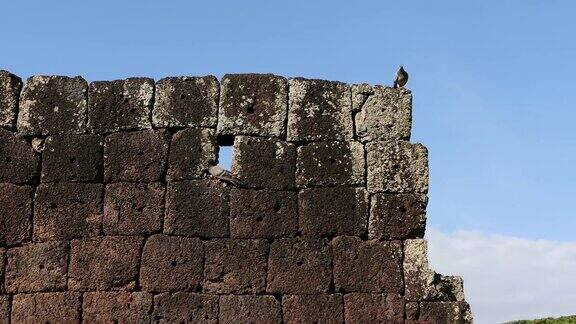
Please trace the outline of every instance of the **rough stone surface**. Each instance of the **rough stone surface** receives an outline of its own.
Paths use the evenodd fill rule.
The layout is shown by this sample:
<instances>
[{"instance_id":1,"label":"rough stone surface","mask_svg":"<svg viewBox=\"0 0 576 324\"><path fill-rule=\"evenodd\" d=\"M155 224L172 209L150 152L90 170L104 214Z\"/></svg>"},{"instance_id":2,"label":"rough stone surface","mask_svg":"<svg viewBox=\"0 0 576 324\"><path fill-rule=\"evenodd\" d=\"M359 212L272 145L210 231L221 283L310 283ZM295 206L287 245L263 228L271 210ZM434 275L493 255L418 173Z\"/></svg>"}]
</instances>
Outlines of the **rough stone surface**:
<instances>
[{"instance_id":1,"label":"rough stone surface","mask_svg":"<svg viewBox=\"0 0 576 324\"><path fill-rule=\"evenodd\" d=\"M469 324L473 323L469 305L465 302L462 301L458 302L424 302L420 303L418 311L407 313L406 324L432 323Z\"/></svg>"},{"instance_id":2,"label":"rough stone surface","mask_svg":"<svg viewBox=\"0 0 576 324\"><path fill-rule=\"evenodd\" d=\"M94 323L145 323L150 322L151 318L150 314L152 310L153 302L153 295L143 292L89 292L83 295L83 310L82 314L83 322Z\"/></svg>"},{"instance_id":3,"label":"rough stone surface","mask_svg":"<svg viewBox=\"0 0 576 324\"><path fill-rule=\"evenodd\" d=\"M47 323L80 323L81 301L81 294L70 292L49 292L47 293L25 294L14 295L12 303L11 323L24 323L28 324Z\"/></svg>"},{"instance_id":4,"label":"rough stone surface","mask_svg":"<svg viewBox=\"0 0 576 324\"><path fill-rule=\"evenodd\" d=\"M205 76L203 77L169 77L161 79L156 83L156 98L152 115L152 119L155 127L216 127L217 122L219 91L219 83L215 76Z\"/></svg>"},{"instance_id":5,"label":"rough stone surface","mask_svg":"<svg viewBox=\"0 0 576 324\"><path fill-rule=\"evenodd\" d=\"M60 181L69 182L101 182L103 175L103 139L97 135L55 135L46 138L43 151L41 181L44 182L56 182Z\"/></svg>"},{"instance_id":6,"label":"rough stone surface","mask_svg":"<svg viewBox=\"0 0 576 324\"><path fill-rule=\"evenodd\" d=\"M29 186L21 186L5 183L0 183L0 246L8 246L20 244L30 240L30 236L32 209L32 201L33 189Z\"/></svg>"},{"instance_id":7,"label":"rough stone surface","mask_svg":"<svg viewBox=\"0 0 576 324\"><path fill-rule=\"evenodd\" d=\"M0 70L0 126L10 130L14 130L16 123L16 119L18 111L18 104L20 93L22 86L22 81L19 77L4 70ZM1 315L0 320L1 322Z\"/></svg>"},{"instance_id":8,"label":"rough stone surface","mask_svg":"<svg viewBox=\"0 0 576 324\"><path fill-rule=\"evenodd\" d=\"M343 300L342 295L338 294L326 295L287 295L283 297L282 302L284 323L290 324L309 323L328 323L335 324L344 323L343 306Z\"/></svg>"},{"instance_id":9,"label":"rough stone surface","mask_svg":"<svg viewBox=\"0 0 576 324\"><path fill-rule=\"evenodd\" d=\"M346 323L379 323L404 324L404 302L403 298L395 294L380 294L358 293L344 294L344 310ZM450 322L438 322L438 324L443 323L447 324Z\"/></svg>"},{"instance_id":10,"label":"rough stone surface","mask_svg":"<svg viewBox=\"0 0 576 324\"><path fill-rule=\"evenodd\" d=\"M10 322L10 311L11 307L10 296L6 295L0 295L0 323L5 324L9 324Z\"/></svg>"},{"instance_id":11,"label":"rough stone surface","mask_svg":"<svg viewBox=\"0 0 576 324\"><path fill-rule=\"evenodd\" d=\"M87 94L88 86L86 81L81 77L49 76L33 76L28 79L21 93L17 126L19 132L29 135L71 134L81 133L86 130L87 108Z\"/></svg>"},{"instance_id":12,"label":"rough stone surface","mask_svg":"<svg viewBox=\"0 0 576 324\"><path fill-rule=\"evenodd\" d=\"M300 78L289 79L290 90L289 95L288 126L287 137L289 141L317 141L350 140L353 138L353 126L352 115L351 92L349 86L343 83L323 80L315 80Z\"/></svg>"},{"instance_id":13,"label":"rough stone surface","mask_svg":"<svg viewBox=\"0 0 576 324\"><path fill-rule=\"evenodd\" d=\"M374 239L396 240L400 239L423 238L425 230L427 197L422 194L378 194L372 195L371 199L372 203L369 222L369 238Z\"/></svg>"},{"instance_id":14,"label":"rough stone surface","mask_svg":"<svg viewBox=\"0 0 576 324\"><path fill-rule=\"evenodd\" d=\"M226 295L220 297L219 323L224 324L249 323L268 323L273 324L282 322L281 303L272 296L264 295Z\"/></svg>"},{"instance_id":15,"label":"rough stone surface","mask_svg":"<svg viewBox=\"0 0 576 324\"><path fill-rule=\"evenodd\" d=\"M174 293L164 293L154 296L154 304L153 321L156 323L195 323L214 324L218 323L218 314L219 296L213 295L180 292Z\"/></svg>"},{"instance_id":16,"label":"rough stone surface","mask_svg":"<svg viewBox=\"0 0 576 324\"><path fill-rule=\"evenodd\" d=\"M187 179L201 178L207 174L208 167L217 161L217 153L218 147L216 141L215 130L209 129L189 128L176 133L172 138L169 155L169 167L167 176L169 180L173 181Z\"/></svg>"},{"instance_id":17,"label":"rough stone surface","mask_svg":"<svg viewBox=\"0 0 576 324\"><path fill-rule=\"evenodd\" d=\"M287 110L287 82L285 78L269 74L228 74L223 77L221 84L222 88L221 94L218 127L218 133L228 135L250 135L284 137L286 132L285 125Z\"/></svg>"},{"instance_id":18,"label":"rough stone surface","mask_svg":"<svg viewBox=\"0 0 576 324\"><path fill-rule=\"evenodd\" d=\"M24 138L4 129L0 128L0 182L15 183L30 183L36 177L39 160L39 157L35 153L30 144L28 144Z\"/></svg>"}]
</instances>

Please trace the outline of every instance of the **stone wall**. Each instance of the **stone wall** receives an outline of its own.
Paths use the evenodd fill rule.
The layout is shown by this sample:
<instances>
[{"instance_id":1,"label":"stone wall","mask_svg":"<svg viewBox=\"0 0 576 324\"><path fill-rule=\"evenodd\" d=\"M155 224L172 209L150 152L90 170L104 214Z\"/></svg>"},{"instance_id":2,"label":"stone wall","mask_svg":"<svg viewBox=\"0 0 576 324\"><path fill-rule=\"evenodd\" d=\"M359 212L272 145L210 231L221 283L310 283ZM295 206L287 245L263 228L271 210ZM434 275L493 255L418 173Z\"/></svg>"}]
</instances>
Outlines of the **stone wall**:
<instances>
[{"instance_id":1,"label":"stone wall","mask_svg":"<svg viewBox=\"0 0 576 324\"><path fill-rule=\"evenodd\" d=\"M165 78L157 81L147 78L87 83L82 77L33 76L25 84L17 77L3 70L0 74L0 269L1 278L0 321L7 323L113 322L278 323L468 323L472 321L460 278L438 275L428 267L425 232L428 179L427 150L423 145L410 143L412 95L408 90L385 87L259 74L225 75L220 82L213 76ZM233 143L232 171L247 187L237 188L208 177L207 166L217 161L219 146Z\"/></svg>"}]
</instances>

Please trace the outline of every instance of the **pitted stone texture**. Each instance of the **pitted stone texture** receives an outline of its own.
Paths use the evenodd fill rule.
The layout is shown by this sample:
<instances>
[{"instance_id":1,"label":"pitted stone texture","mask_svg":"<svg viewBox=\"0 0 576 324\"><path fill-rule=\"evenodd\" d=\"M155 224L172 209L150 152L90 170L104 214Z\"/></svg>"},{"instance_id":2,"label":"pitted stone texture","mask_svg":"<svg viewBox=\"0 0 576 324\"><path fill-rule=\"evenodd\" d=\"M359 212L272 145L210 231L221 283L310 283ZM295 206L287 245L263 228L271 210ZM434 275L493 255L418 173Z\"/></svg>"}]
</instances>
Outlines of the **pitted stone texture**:
<instances>
[{"instance_id":1,"label":"pitted stone texture","mask_svg":"<svg viewBox=\"0 0 576 324\"><path fill-rule=\"evenodd\" d=\"M193 236L210 238L213 237L227 237L229 234L229 189L224 186L221 182L206 180L195 180L191 181L169 182L166 197L166 213L164 223L164 233L174 235Z\"/></svg>"},{"instance_id":2,"label":"pitted stone texture","mask_svg":"<svg viewBox=\"0 0 576 324\"><path fill-rule=\"evenodd\" d=\"M74 291L111 290L131 290L135 288L137 278L140 255L139 255L143 242L143 238L132 236L105 236L95 238L80 240L71 240L71 247L70 266L68 276L68 289Z\"/></svg>"},{"instance_id":3,"label":"pitted stone texture","mask_svg":"<svg viewBox=\"0 0 576 324\"><path fill-rule=\"evenodd\" d=\"M154 296L154 306L153 319L154 323L193 323L214 324L218 323L218 311L219 297L215 295L202 294L179 292L174 293L164 293Z\"/></svg>"},{"instance_id":4,"label":"pitted stone texture","mask_svg":"<svg viewBox=\"0 0 576 324\"><path fill-rule=\"evenodd\" d=\"M267 291L271 293L294 294L311 294L328 293L332 279L332 254L328 240L324 239L302 238L286 238L274 241L271 246L268 267Z\"/></svg>"},{"instance_id":5,"label":"pitted stone texture","mask_svg":"<svg viewBox=\"0 0 576 324\"><path fill-rule=\"evenodd\" d=\"M39 162L39 156L36 155L30 144L28 144L24 138L4 129L0 128L0 182L15 183L29 183L37 176L37 169Z\"/></svg>"},{"instance_id":6,"label":"pitted stone texture","mask_svg":"<svg viewBox=\"0 0 576 324\"><path fill-rule=\"evenodd\" d=\"M14 130L16 123L16 119L18 111L18 104L20 93L22 86L22 81L19 77L4 70L0 70L0 126L10 130Z\"/></svg>"},{"instance_id":7,"label":"pitted stone texture","mask_svg":"<svg viewBox=\"0 0 576 324\"><path fill-rule=\"evenodd\" d=\"M410 91L405 89L395 89L378 85L374 86L370 86L366 84L352 85L353 109L358 112L355 116L356 134L360 141L365 142L376 140L409 140L410 136L412 120L412 95Z\"/></svg>"},{"instance_id":8,"label":"pitted stone texture","mask_svg":"<svg viewBox=\"0 0 576 324\"><path fill-rule=\"evenodd\" d=\"M367 323L365 324L377 323L404 324L404 300L401 296L394 294L380 294L358 293L344 294L344 310L346 323ZM438 322L438 324L443 323L449 324L447 322Z\"/></svg>"},{"instance_id":9,"label":"pitted stone texture","mask_svg":"<svg viewBox=\"0 0 576 324\"><path fill-rule=\"evenodd\" d=\"M115 183L106 185L106 191L104 201L103 231L107 235L146 235L161 231L164 214L164 195L165 187L160 183Z\"/></svg>"},{"instance_id":10,"label":"pitted stone texture","mask_svg":"<svg viewBox=\"0 0 576 324\"><path fill-rule=\"evenodd\" d=\"M18 294L13 297L12 306L11 323L37 324L38 323L80 323L81 299L81 294L69 292L49 292L47 293L25 294Z\"/></svg>"},{"instance_id":11,"label":"pitted stone texture","mask_svg":"<svg viewBox=\"0 0 576 324\"><path fill-rule=\"evenodd\" d=\"M334 256L334 280L336 291L343 292L370 292L393 293L402 293L404 288L402 274L402 246L400 241L393 241L389 242L376 240L364 241L357 237L337 237L331 242Z\"/></svg>"},{"instance_id":12,"label":"pitted stone texture","mask_svg":"<svg viewBox=\"0 0 576 324\"><path fill-rule=\"evenodd\" d=\"M466 302L461 301L457 302L424 302L420 303L419 308L417 303L409 303L414 304L415 310L407 314L405 323L409 324L432 323L468 324L472 324L473 321L469 305Z\"/></svg>"},{"instance_id":13,"label":"pitted stone texture","mask_svg":"<svg viewBox=\"0 0 576 324\"><path fill-rule=\"evenodd\" d=\"M289 141L314 141L351 140L353 137L353 125L352 116L351 93L349 86L343 83L323 80L315 80L300 78L289 79L290 88L289 99L288 124L288 130L287 137Z\"/></svg>"},{"instance_id":14,"label":"pitted stone texture","mask_svg":"<svg viewBox=\"0 0 576 324\"><path fill-rule=\"evenodd\" d=\"M428 193L428 151L422 144L411 144L407 142L400 141L398 142L371 142L366 145L368 170L367 185L369 192L373 193L377 192L396 193Z\"/></svg>"},{"instance_id":15,"label":"pitted stone texture","mask_svg":"<svg viewBox=\"0 0 576 324\"><path fill-rule=\"evenodd\" d=\"M220 98L220 105L218 125L218 133L226 135L249 135L282 137L286 134L285 125L287 110L287 80L283 77L267 74L226 74L222 80L222 90Z\"/></svg>"},{"instance_id":16,"label":"pitted stone texture","mask_svg":"<svg viewBox=\"0 0 576 324\"><path fill-rule=\"evenodd\" d=\"M56 182L60 181L69 182L98 182L102 181L103 173L103 139L97 135L57 135L47 137L44 144L41 179L42 182Z\"/></svg>"},{"instance_id":17,"label":"pitted stone texture","mask_svg":"<svg viewBox=\"0 0 576 324\"><path fill-rule=\"evenodd\" d=\"M115 133L106 137L104 150L105 182L134 182L138 181L145 182L153 182L162 180L165 173L169 142L168 133L163 130L146 130L140 131Z\"/></svg>"},{"instance_id":18,"label":"pitted stone texture","mask_svg":"<svg viewBox=\"0 0 576 324\"><path fill-rule=\"evenodd\" d=\"M330 188L322 188L306 189L299 192L299 221L302 234L306 236L318 236L353 235L362 236L367 233L367 225L369 210L369 204L367 191L363 188L339 187L334 187Z\"/></svg>"},{"instance_id":19,"label":"pitted stone texture","mask_svg":"<svg viewBox=\"0 0 576 324\"><path fill-rule=\"evenodd\" d=\"M201 285L203 276L204 248L203 242L197 238L191 238L161 235L153 235L147 240L142 253L142 262L140 272L140 283L143 290L147 291L162 292L182 290L183 291L198 291Z\"/></svg>"},{"instance_id":20,"label":"pitted stone texture","mask_svg":"<svg viewBox=\"0 0 576 324\"><path fill-rule=\"evenodd\" d=\"M208 167L217 161L217 147L215 131L211 129L199 129L190 128L178 132L173 135L170 148L169 159L169 167L167 176L169 180L173 181L187 179L202 178L207 172Z\"/></svg>"},{"instance_id":21,"label":"pitted stone texture","mask_svg":"<svg viewBox=\"0 0 576 324\"><path fill-rule=\"evenodd\" d=\"M368 233L370 239L399 240L417 238L421 238L424 236L426 221L426 207L428 199L424 194L382 194L378 193L372 195L371 199L372 203L369 222Z\"/></svg>"},{"instance_id":22,"label":"pitted stone texture","mask_svg":"<svg viewBox=\"0 0 576 324\"><path fill-rule=\"evenodd\" d=\"M296 154L296 149L293 144L278 140L269 138L259 138L255 137L239 136L234 140L231 172L234 174L250 188L260 188L278 190L288 190L294 188L294 178Z\"/></svg>"},{"instance_id":23,"label":"pitted stone texture","mask_svg":"<svg viewBox=\"0 0 576 324\"><path fill-rule=\"evenodd\" d=\"M92 323L148 323L152 320L150 314L152 310L153 302L153 295L142 292L89 292L83 295L83 310L82 314L83 322Z\"/></svg>"},{"instance_id":24,"label":"pitted stone texture","mask_svg":"<svg viewBox=\"0 0 576 324\"><path fill-rule=\"evenodd\" d=\"M9 324L10 322L10 296L6 295L0 295L0 323L5 324Z\"/></svg>"},{"instance_id":25,"label":"pitted stone texture","mask_svg":"<svg viewBox=\"0 0 576 324\"><path fill-rule=\"evenodd\" d=\"M215 128L217 123L219 88L218 80L213 76L206 76L202 77L169 77L161 79L156 83L156 98L152 115L152 119L155 127L210 127Z\"/></svg>"},{"instance_id":26,"label":"pitted stone texture","mask_svg":"<svg viewBox=\"0 0 576 324\"><path fill-rule=\"evenodd\" d=\"M68 266L68 242L47 242L45 243L38 243L9 249L7 253L7 261L5 285L8 293L34 292L58 290L66 288L66 278Z\"/></svg>"},{"instance_id":27,"label":"pitted stone texture","mask_svg":"<svg viewBox=\"0 0 576 324\"><path fill-rule=\"evenodd\" d=\"M230 227L231 237L236 238L269 238L290 237L295 236L298 230L297 197L296 192L284 191L256 190L232 189L230 200Z\"/></svg>"},{"instance_id":28,"label":"pitted stone texture","mask_svg":"<svg viewBox=\"0 0 576 324\"><path fill-rule=\"evenodd\" d=\"M20 244L30 240L30 234L32 210L32 197L33 191L31 187L27 186L19 186L0 182L0 246L8 246Z\"/></svg>"},{"instance_id":29,"label":"pitted stone texture","mask_svg":"<svg viewBox=\"0 0 576 324\"><path fill-rule=\"evenodd\" d=\"M298 147L296 167L296 186L301 187L350 186L364 186L365 165L364 160L364 148L362 144L358 142L318 142Z\"/></svg>"},{"instance_id":30,"label":"pitted stone texture","mask_svg":"<svg viewBox=\"0 0 576 324\"><path fill-rule=\"evenodd\" d=\"M154 94L154 81L149 78L129 78L125 80L105 81L92 82L89 88L88 111L88 121L90 129L94 132L102 134L114 132L122 130L147 129L151 128L151 123L150 116L152 109Z\"/></svg>"},{"instance_id":31,"label":"pitted stone texture","mask_svg":"<svg viewBox=\"0 0 576 324\"><path fill-rule=\"evenodd\" d=\"M226 295L220 297L219 323L224 324L249 323L268 323L273 324L278 323L282 323L281 303L272 296L266 295Z\"/></svg>"},{"instance_id":32,"label":"pitted stone texture","mask_svg":"<svg viewBox=\"0 0 576 324\"><path fill-rule=\"evenodd\" d=\"M344 323L343 306L343 302L342 295L338 294L330 295L285 295L282 299L283 313L284 323L290 324L309 323L328 323L335 324Z\"/></svg>"},{"instance_id":33,"label":"pitted stone texture","mask_svg":"<svg viewBox=\"0 0 576 324\"><path fill-rule=\"evenodd\" d=\"M86 81L82 77L46 76L33 76L28 79L21 93L17 126L19 132L30 135L73 134L82 133L86 131L87 108L87 92L88 86Z\"/></svg>"},{"instance_id":34,"label":"pitted stone texture","mask_svg":"<svg viewBox=\"0 0 576 324\"><path fill-rule=\"evenodd\" d=\"M37 241L62 240L92 236L98 235L102 219L103 185L99 184L69 183L50 183L48 184L41 184L37 187L34 206L33 239Z\"/></svg>"}]
</instances>

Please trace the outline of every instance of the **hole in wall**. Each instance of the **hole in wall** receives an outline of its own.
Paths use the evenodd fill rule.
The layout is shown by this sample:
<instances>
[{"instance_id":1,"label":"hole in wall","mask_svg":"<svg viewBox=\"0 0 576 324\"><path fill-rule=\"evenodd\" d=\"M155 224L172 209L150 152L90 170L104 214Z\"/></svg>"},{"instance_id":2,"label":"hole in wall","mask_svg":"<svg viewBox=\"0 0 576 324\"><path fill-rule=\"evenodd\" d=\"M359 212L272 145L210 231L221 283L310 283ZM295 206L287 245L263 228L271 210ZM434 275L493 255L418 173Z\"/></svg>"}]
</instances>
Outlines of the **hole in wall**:
<instances>
[{"instance_id":1,"label":"hole in wall","mask_svg":"<svg viewBox=\"0 0 576 324\"><path fill-rule=\"evenodd\" d=\"M218 143L219 147L218 152L218 165L227 170L231 169L233 150L234 136L220 136L218 139Z\"/></svg>"}]
</instances>

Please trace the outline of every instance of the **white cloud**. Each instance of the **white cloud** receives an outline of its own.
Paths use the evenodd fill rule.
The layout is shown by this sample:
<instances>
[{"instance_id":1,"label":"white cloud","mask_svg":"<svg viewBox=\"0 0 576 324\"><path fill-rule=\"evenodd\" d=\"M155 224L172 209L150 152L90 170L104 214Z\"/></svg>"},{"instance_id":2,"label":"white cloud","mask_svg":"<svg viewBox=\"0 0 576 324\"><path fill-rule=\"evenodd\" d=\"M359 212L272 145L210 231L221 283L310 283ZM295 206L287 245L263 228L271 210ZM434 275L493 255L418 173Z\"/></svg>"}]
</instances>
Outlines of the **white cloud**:
<instances>
[{"instance_id":1,"label":"white cloud","mask_svg":"<svg viewBox=\"0 0 576 324\"><path fill-rule=\"evenodd\" d=\"M458 231L452 234L446 234L432 228L427 228L427 235L429 250L429 260L433 269L444 275L452 274L461 275L464 279L466 299L471 305L476 324L499 323L516 319L525 319L576 314L576 242L567 243L541 240L531 240L505 236L489 235L468 231Z\"/></svg>"}]
</instances>

